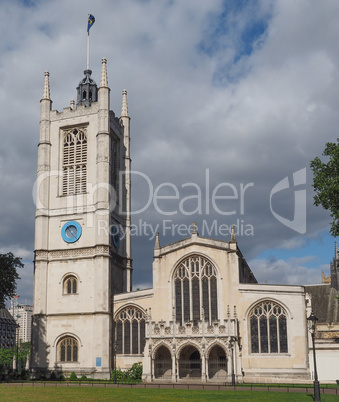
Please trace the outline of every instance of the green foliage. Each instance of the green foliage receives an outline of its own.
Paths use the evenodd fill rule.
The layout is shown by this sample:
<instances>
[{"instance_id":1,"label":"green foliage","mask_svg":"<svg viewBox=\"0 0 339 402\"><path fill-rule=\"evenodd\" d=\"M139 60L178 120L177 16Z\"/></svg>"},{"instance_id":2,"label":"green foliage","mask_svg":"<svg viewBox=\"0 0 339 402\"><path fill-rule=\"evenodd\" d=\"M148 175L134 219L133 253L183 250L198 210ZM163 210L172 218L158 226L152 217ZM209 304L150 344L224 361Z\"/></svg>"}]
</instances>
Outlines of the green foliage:
<instances>
[{"instance_id":1,"label":"green foliage","mask_svg":"<svg viewBox=\"0 0 339 402\"><path fill-rule=\"evenodd\" d=\"M27 357L28 356L30 355L31 345L31 343L29 342L24 342L20 344L18 348L18 359L21 363L24 367L25 366Z\"/></svg>"},{"instance_id":2,"label":"green foliage","mask_svg":"<svg viewBox=\"0 0 339 402\"><path fill-rule=\"evenodd\" d=\"M76 376L75 372L72 372L69 379L72 381L76 381L77 379L77 374Z\"/></svg>"},{"instance_id":3,"label":"green foliage","mask_svg":"<svg viewBox=\"0 0 339 402\"><path fill-rule=\"evenodd\" d=\"M122 369L117 369L116 372L116 379L117 383L121 383L140 382L142 377L143 368L141 362L137 362L139 363L134 363L132 367L125 371L120 370ZM112 371L111 376L111 380L114 380L114 371Z\"/></svg>"},{"instance_id":4,"label":"green foliage","mask_svg":"<svg viewBox=\"0 0 339 402\"><path fill-rule=\"evenodd\" d=\"M339 137L336 143L327 142L323 155L328 157L328 163L323 163L317 156L310 164L310 166L313 171L313 186L316 193L314 197L314 204L317 206L321 205L325 209L330 211L332 219L330 233L335 237L339 236L339 200L338 196L339 192Z\"/></svg>"},{"instance_id":5,"label":"green foliage","mask_svg":"<svg viewBox=\"0 0 339 402\"><path fill-rule=\"evenodd\" d=\"M5 368L12 368L13 364L13 360L14 350L13 348L3 349L5 348L0 348L0 367Z\"/></svg>"},{"instance_id":6,"label":"green foliage","mask_svg":"<svg viewBox=\"0 0 339 402\"><path fill-rule=\"evenodd\" d=\"M53 381L57 380L57 374L54 372L52 372L50 376L50 380Z\"/></svg>"},{"instance_id":7,"label":"green foliage","mask_svg":"<svg viewBox=\"0 0 339 402\"><path fill-rule=\"evenodd\" d=\"M1 277L0 286L0 308L5 308L5 303L6 299L14 296L16 291L16 280L20 278L17 272L17 268L23 268L24 266L21 261L21 258L16 257L10 252L6 254L0 254L0 279Z\"/></svg>"},{"instance_id":8,"label":"green foliage","mask_svg":"<svg viewBox=\"0 0 339 402\"><path fill-rule=\"evenodd\" d=\"M82 381L83 381L87 380L87 376L86 375L82 375L80 379Z\"/></svg>"},{"instance_id":9,"label":"green foliage","mask_svg":"<svg viewBox=\"0 0 339 402\"><path fill-rule=\"evenodd\" d=\"M25 380L29 379L30 375L28 370L25 370L25 363L27 361L19 355L20 348L18 351L19 369L13 371L13 357L16 353L16 348L7 348L9 349L0 348L0 381L2 376L4 376L11 380ZM22 359L20 364L21 357Z\"/></svg>"},{"instance_id":10,"label":"green foliage","mask_svg":"<svg viewBox=\"0 0 339 402\"><path fill-rule=\"evenodd\" d=\"M137 363L134 363L132 367L129 369L127 371L129 379L134 380L141 380L142 376L143 369L141 361Z\"/></svg>"}]
</instances>

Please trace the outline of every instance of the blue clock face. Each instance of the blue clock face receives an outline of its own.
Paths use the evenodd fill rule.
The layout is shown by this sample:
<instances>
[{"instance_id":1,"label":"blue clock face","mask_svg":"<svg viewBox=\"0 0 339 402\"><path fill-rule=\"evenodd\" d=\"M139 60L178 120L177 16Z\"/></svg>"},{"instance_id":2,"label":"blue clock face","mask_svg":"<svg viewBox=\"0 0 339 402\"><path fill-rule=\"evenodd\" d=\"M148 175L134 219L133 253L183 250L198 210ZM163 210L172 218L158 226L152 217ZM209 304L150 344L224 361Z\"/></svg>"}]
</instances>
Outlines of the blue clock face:
<instances>
[{"instance_id":1,"label":"blue clock face","mask_svg":"<svg viewBox=\"0 0 339 402\"><path fill-rule=\"evenodd\" d=\"M119 246L120 242L120 234L119 230L117 226L113 226L112 234L112 238L114 246L117 248Z\"/></svg>"},{"instance_id":2,"label":"blue clock face","mask_svg":"<svg viewBox=\"0 0 339 402\"><path fill-rule=\"evenodd\" d=\"M61 234L64 241L68 243L73 243L75 242L81 237L82 231L81 225L78 222L74 221L70 221L66 223L65 223L63 227L62 226Z\"/></svg>"}]
</instances>

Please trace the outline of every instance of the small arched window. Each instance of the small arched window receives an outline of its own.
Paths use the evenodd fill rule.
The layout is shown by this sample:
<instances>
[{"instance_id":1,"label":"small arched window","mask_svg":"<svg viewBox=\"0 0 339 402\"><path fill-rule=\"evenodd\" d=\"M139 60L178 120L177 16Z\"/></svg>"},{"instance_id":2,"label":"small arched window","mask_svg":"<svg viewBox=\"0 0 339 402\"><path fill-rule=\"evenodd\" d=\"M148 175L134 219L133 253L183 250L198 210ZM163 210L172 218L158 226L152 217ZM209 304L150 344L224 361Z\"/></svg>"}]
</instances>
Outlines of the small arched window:
<instances>
[{"instance_id":1,"label":"small arched window","mask_svg":"<svg viewBox=\"0 0 339 402\"><path fill-rule=\"evenodd\" d=\"M57 359L61 362L77 362L78 360L78 343L76 339L72 337L64 337L58 344L58 355L59 359Z\"/></svg>"},{"instance_id":2,"label":"small arched window","mask_svg":"<svg viewBox=\"0 0 339 402\"><path fill-rule=\"evenodd\" d=\"M75 276L71 275L72 276L68 276L64 279L63 286L63 293L66 294L75 294L77 293L78 283L77 279Z\"/></svg>"},{"instance_id":3,"label":"small arched window","mask_svg":"<svg viewBox=\"0 0 339 402\"><path fill-rule=\"evenodd\" d=\"M250 337L251 353L288 353L287 328L287 314L283 307L276 303L271 301L264 301L257 304L249 313L250 329Z\"/></svg>"},{"instance_id":4,"label":"small arched window","mask_svg":"<svg viewBox=\"0 0 339 402\"><path fill-rule=\"evenodd\" d=\"M210 260L203 256L197 255L192 255L179 263L174 273L174 301L176 316L176 321L183 325L184 322L193 321L194 325L197 325L198 321L202 319L202 308L204 312L204 319L210 323L218 319L217 292L217 272L215 266Z\"/></svg>"},{"instance_id":5,"label":"small arched window","mask_svg":"<svg viewBox=\"0 0 339 402\"><path fill-rule=\"evenodd\" d=\"M145 315L142 310L132 306L124 308L117 316L115 320L116 330L116 350L117 354L142 354L144 350L145 342Z\"/></svg>"}]
</instances>

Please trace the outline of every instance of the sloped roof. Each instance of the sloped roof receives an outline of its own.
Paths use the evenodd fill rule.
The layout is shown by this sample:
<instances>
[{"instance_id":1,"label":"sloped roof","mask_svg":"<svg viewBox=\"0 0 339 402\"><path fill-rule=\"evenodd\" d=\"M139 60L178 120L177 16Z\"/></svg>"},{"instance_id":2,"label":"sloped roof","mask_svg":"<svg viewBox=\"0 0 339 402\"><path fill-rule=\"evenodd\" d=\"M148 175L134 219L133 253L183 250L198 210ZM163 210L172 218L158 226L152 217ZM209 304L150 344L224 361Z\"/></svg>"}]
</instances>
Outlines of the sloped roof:
<instances>
[{"instance_id":1,"label":"sloped roof","mask_svg":"<svg viewBox=\"0 0 339 402\"><path fill-rule=\"evenodd\" d=\"M317 318L319 323L332 323L339 322L339 300L335 297L339 297L339 292L335 289L329 284L321 284L319 285L311 285L305 286L305 292L311 295L312 299L312 309Z\"/></svg>"},{"instance_id":2,"label":"sloped roof","mask_svg":"<svg viewBox=\"0 0 339 402\"><path fill-rule=\"evenodd\" d=\"M15 321L14 319L7 309L0 309L0 319L9 319Z\"/></svg>"}]
</instances>

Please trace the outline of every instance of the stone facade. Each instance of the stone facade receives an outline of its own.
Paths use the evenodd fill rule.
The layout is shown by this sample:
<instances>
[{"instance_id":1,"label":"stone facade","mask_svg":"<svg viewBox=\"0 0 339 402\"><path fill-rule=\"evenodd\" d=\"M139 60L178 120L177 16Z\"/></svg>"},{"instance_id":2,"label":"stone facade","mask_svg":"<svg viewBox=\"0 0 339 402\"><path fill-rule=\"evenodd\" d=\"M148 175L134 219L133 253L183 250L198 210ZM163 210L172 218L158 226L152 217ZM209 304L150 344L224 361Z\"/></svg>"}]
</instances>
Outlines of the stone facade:
<instances>
[{"instance_id":1,"label":"stone facade","mask_svg":"<svg viewBox=\"0 0 339 402\"><path fill-rule=\"evenodd\" d=\"M132 271L129 233L130 227L130 187L128 173L120 178L119 171L130 172L129 143L129 120L127 108L126 90L123 94L122 116L118 119L110 108L110 92L107 79L106 60L102 59L101 86L97 89L93 79L90 87L78 86L78 102L76 110L73 105L60 112L51 109L52 102L50 96L49 75L46 71L43 95L41 100L40 137L38 152L38 161L35 239L34 296L34 306L32 332L32 370L37 373L49 370L78 373L100 378L109 378L112 365L112 301L114 292L130 292ZM85 70L86 80L91 72ZM120 233L126 234L122 240Z\"/></svg>"},{"instance_id":2,"label":"stone facade","mask_svg":"<svg viewBox=\"0 0 339 402\"><path fill-rule=\"evenodd\" d=\"M41 108L40 135L38 162L34 289L34 305L32 335L32 370L37 374L44 371L74 372L97 378L108 378L114 366L125 370L141 360L144 380L177 382L184 381L217 382L235 381L286 382L307 381L310 377L308 359L305 295L303 286L259 285L239 248L233 232L229 242L200 237L195 226L190 237L162 247L157 235L154 253L152 289L131 292L132 278L132 263L130 229L130 177L129 124L126 91L123 91L122 111L119 120L111 110L105 58L103 59L100 86L96 91L96 84L90 77L90 70L85 71L86 86L79 84L76 110L73 102L60 113L51 109L49 76L46 72Z\"/></svg>"},{"instance_id":3,"label":"stone facade","mask_svg":"<svg viewBox=\"0 0 339 402\"><path fill-rule=\"evenodd\" d=\"M305 286L307 295L308 309L308 315L313 311L318 319L315 337L315 346L319 381L334 382L339 379L339 368L337 363L339 358L339 290L338 284L339 270L339 253L335 242L335 252L334 257L330 265L330 275L324 282L322 274L322 284ZM313 348L310 336L309 338L310 362L310 366L312 377L314 376L313 353Z\"/></svg>"},{"instance_id":4,"label":"stone facade","mask_svg":"<svg viewBox=\"0 0 339 402\"><path fill-rule=\"evenodd\" d=\"M116 341L122 343L117 325L121 312L130 309L139 309L145 317L145 346L142 354L126 353L118 344L117 353L117 367L128 368L135 362L143 361L144 381L172 381L231 382L233 373L236 382L270 382L279 381L294 382L309 380L305 295L304 288L300 286L262 285L258 284L246 264L244 269L244 260L236 241L230 242L202 238L196 233L192 233L191 237L167 246L154 248L153 289L115 295L114 301ZM185 320L181 320L181 314L178 310L178 300L177 273L188 258L191 263L186 265L187 270L205 270L211 265L215 271L216 283L216 317L206 313L212 302L204 292L204 278L200 281L201 286L195 295L193 282L188 287L186 303L191 305ZM255 341L259 333L255 333L257 318L252 317L256 307L258 315L262 314L261 335L261 351ZM132 335L127 337L133 346L133 328L128 324L124 329L123 336L130 330ZM194 268L190 265L197 261L201 261ZM274 322L279 321L279 316L281 320L278 329ZM194 302L195 296L201 299ZM270 317L267 325L266 316ZM247 278L241 282L240 277Z\"/></svg>"}]
</instances>

